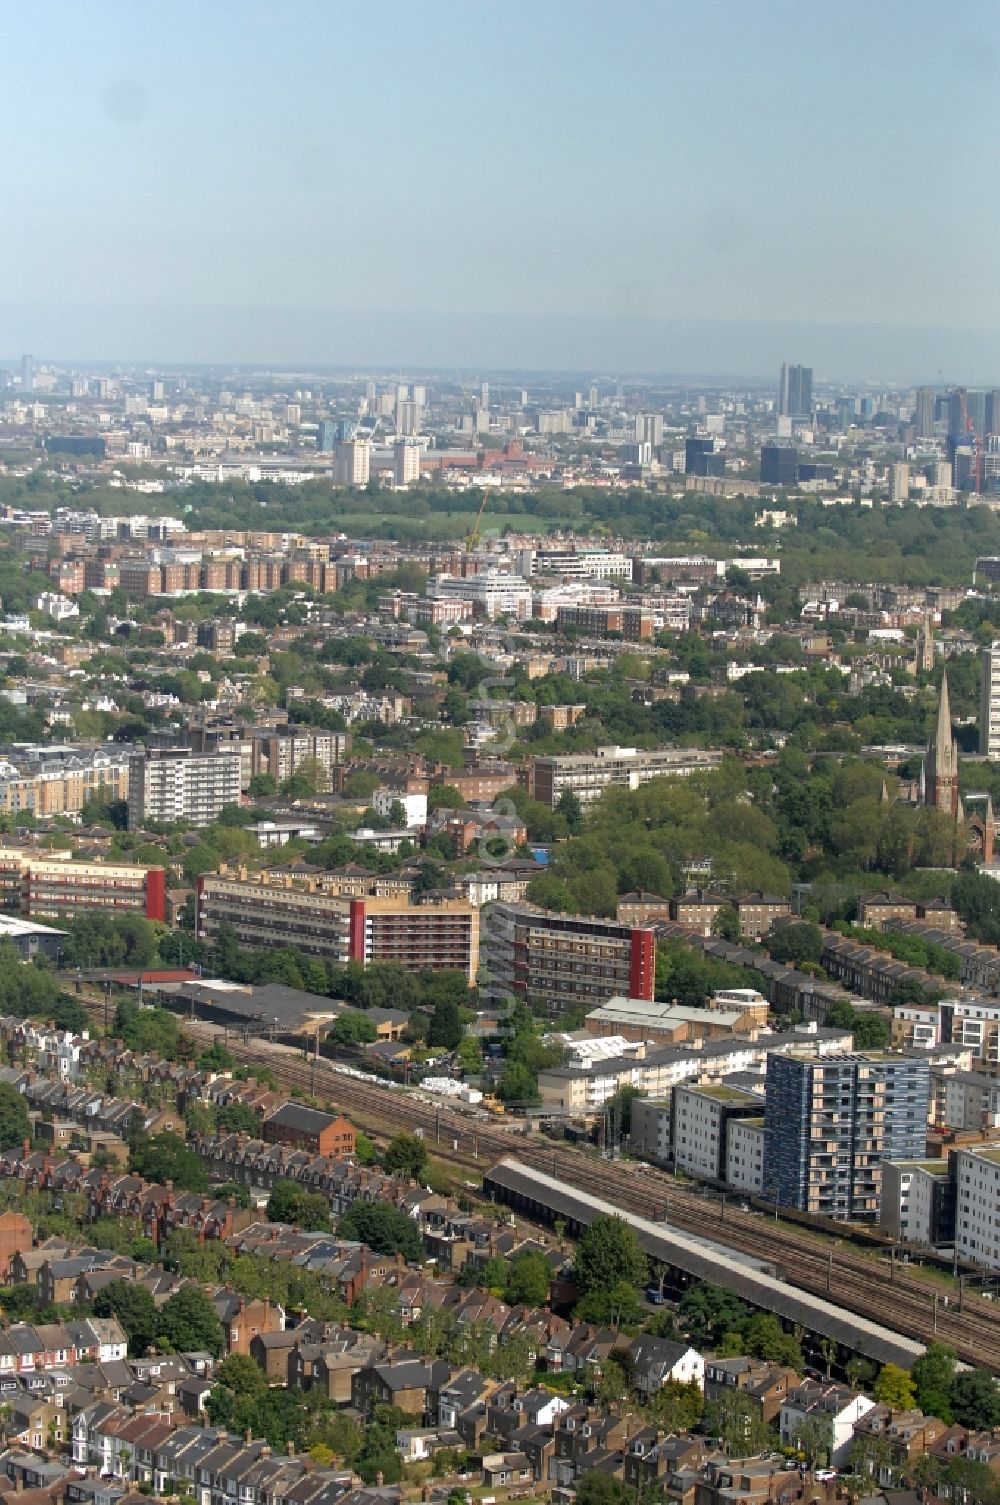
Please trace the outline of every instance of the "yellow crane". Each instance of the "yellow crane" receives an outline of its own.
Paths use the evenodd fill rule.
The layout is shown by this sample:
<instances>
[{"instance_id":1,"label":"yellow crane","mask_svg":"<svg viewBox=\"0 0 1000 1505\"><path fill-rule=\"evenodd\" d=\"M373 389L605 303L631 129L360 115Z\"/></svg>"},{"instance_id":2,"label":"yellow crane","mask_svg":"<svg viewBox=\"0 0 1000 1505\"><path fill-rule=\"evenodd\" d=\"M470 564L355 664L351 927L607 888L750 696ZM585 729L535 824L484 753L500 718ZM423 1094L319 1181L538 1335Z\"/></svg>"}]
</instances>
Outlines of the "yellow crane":
<instances>
[{"instance_id":1,"label":"yellow crane","mask_svg":"<svg viewBox=\"0 0 1000 1505\"><path fill-rule=\"evenodd\" d=\"M480 540L480 526L489 498L489 491L484 489L481 502L473 529L466 537L466 547L470 552L476 548Z\"/></svg>"}]
</instances>

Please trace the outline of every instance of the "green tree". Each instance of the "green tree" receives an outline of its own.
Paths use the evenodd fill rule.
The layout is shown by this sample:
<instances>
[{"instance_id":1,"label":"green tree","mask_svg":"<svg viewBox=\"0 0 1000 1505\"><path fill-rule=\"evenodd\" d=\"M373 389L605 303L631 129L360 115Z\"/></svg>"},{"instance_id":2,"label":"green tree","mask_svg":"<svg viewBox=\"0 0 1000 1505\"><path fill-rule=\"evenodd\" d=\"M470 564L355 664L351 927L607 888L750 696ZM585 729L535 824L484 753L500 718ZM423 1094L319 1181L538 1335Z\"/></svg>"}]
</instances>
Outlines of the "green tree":
<instances>
[{"instance_id":1,"label":"green tree","mask_svg":"<svg viewBox=\"0 0 1000 1505\"><path fill-rule=\"evenodd\" d=\"M954 1420L951 1396L952 1384L955 1376L957 1357L955 1351L943 1343L932 1342L913 1364L911 1372L916 1391L916 1403L925 1415L935 1416L948 1424Z\"/></svg>"},{"instance_id":2,"label":"green tree","mask_svg":"<svg viewBox=\"0 0 1000 1505\"><path fill-rule=\"evenodd\" d=\"M428 1152L424 1141L413 1134L404 1131L397 1134L391 1139L382 1158L383 1165L387 1172L401 1175L418 1181L425 1175L428 1159Z\"/></svg>"},{"instance_id":3,"label":"green tree","mask_svg":"<svg viewBox=\"0 0 1000 1505\"><path fill-rule=\"evenodd\" d=\"M598 1291L610 1291L621 1281L633 1286L640 1286L646 1278L647 1260L634 1230L621 1218L602 1213L585 1230L578 1246L575 1264L575 1279L581 1298Z\"/></svg>"},{"instance_id":4,"label":"green tree","mask_svg":"<svg viewBox=\"0 0 1000 1505\"><path fill-rule=\"evenodd\" d=\"M577 1482L575 1493L576 1505L626 1505L633 1498L631 1490L620 1480L613 1475L592 1470L583 1474Z\"/></svg>"},{"instance_id":5,"label":"green tree","mask_svg":"<svg viewBox=\"0 0 1000 1505\"><path fill-rule=\"evenodd\" d=\"M552 1275L552 1268L547 1258L539 1251L522 1251L511 1258L507 1277L504 1288L504 1298L509 1304L539 1307L547 1304Z\"/></svg>"},{"instance_id":6,"label":"green tree","mask_svg":"<svg viewBox=\"0 0 1000 1505\"><path fill-rule=\"evenodd\" d=\"M739 915L736 909L727 905L719 910L712 923L712 933L717 936L732 943L738 943L741 939Z\"/></svg>"},{"instance_id":7,"label":"green tree","mask_svg":"<svg viewBox=\"0 0 1000 1505\"><path fill-rule=\"evenodd\" d=\"M916 1385L910 1372L892 1363L887 1363L882 1369L874 1385L874 1396L876 1401L887 1406L893 1411L904 1411L912 1408L916 1401Z\"/></svg>"},{"instance_id":8,"label":"green tree","mask_svg":"<svg viewBox=\"0 0 1000 1505\"><path fill-rule=\"evenodd\" d=\"M419 1263L424 1259L423 1242L417 1225L400 1209L385 1203L368 1203L357 1199L339 1221L337 1231L340 1236L363 1243L375 1252L386 1254L402 1253L408 1262Z\"/></svg>"},{"instance_id":9,"label":"green tree","mask_svg":"<svg viewBox=\"0 0 1000 1505\"><path fill-rule=\"evenodd\" d=\"M214 1107L211 1103L198 1099L194 1099L186 1104L184 1111L185 1128L189 1137L194 1138L211 1135L216 1127L216 1115Z\"/></svg>"},{"instance_id":10,"label":"green tree","mask_svg":"<svg viewBox=\"0 0 1000 1505\"><path fill-rule=\"evenodd\" d=\"M622 1135L628 1136L631 1132L633 1102L636 1098L640 1098L644 1095L639 1089L629 1085L625 1085L617 1089L606 1105L609 1121L613 1124L619 1121Z\"/></svg>"},{"instance_id":11,"label":"green tree","mask_svg":"<svg viewBox=\"0 0 1000 1505\"><path fill-rule=\"evenodd\" d=\"M235 1101L224 1105L217 1110L216 1121L219 1130L230 1133L246 1134L252 1137L257 1135L260 1129L260 1119L253 1109L247 1104Z\"/></svg>"},{"instance_id":12,"label":"green tree","mask_svg":"<svg viewBox=\"0 0 1000 1505\"><path fill-rule=\"evenodd\" d=\"M130 1354L134 1357L142 1357L152 1342L157 1330L157 1311L152 1295L145 1286L119 1279L104 1287L94 1298L94 1314L99 1317L116 1317L126 1335Z\"/></svg>"},{"instance_id":13,"label":"green tree","mask_svg":"<svg viewBox=\"0 0 1000 1505\"><path fill-rule=\"evenodd\" d=\"M464 1036L464 1026L457 1002L450 998L443 998L435 1007L428 1029L427 1042L429 1046L440 1046L450 1051L457 1048Z\"/></svg>"},{"instance_id":14,"label":"green tree","mask_svg":"<svg viewBox=\"0 0 1000 1505\"><path fill-rule=\"evenodd\" d=\"M794 1444L805 1456L806 1461L810 1468L829 1463L833 1446L832 1419L828 1416L806 1415L800 1418L793 1431L792 1440Z\"/></svg>"},{"instance_id":15,"label":"green tree","mask_svg":"<svg viewBox=\"0 0 1000 1505\"><path fill-rule=\"evenodd\" d=\"M156 1328L157 1339L161 1344L168 1343L172 1352L189 1352L205 1350L217 1358L225 1346L223 1329L211 1300L207 1293L197 1285L188 1284L170 1296L158 1313Z\"/></svg>"},{"instance_id":16,"label":"green tree","mask_svg":"<svg viewBox=\"0 0 1000 1505\"><path fill-rule=\"evenodd\" d=\"M159 1185L171 1180L177 1189L200 1192L208 1189L208 1173L198 1153L189 1148L182 1137L170 1130L154 1136L139 1135L130 1145L129 1170Z\"/></svg>"},{"instance_id":17,"label":"green tree","mask_svg":"<svg viewBox=\"0 0 1000 1505\"><path fill-rule=\"evenodd\" d=\"M820 963L823 952L823 935L819 926L810 922L794 922L777 927L767 939L767 949L773 961L798 967L804 962Z\"/></svg>"},{"instance_id":18,"label":"green tree","mask_svg":"<svg viewBox=\"0 0 1000 1505\"><path fill-rule=\"evenodd\" d=\"M25 1100L18 1091L6 1083L0 1083L0 1149L9 1149L31 1139L33 1132Z\"/></svg>"},{"instance_id":19,"label":"green tree","mask_svg":"<svg viewBox=\"0 0 1000 1505\"><path fill-rule=\"evenodd\" d=\"M579 1322L591 1323L597 1326L619 1328L626 1332L635 1332L641 1323L642 1315L638 1291L635 1284L626 1279L617 1279L610 1287L590 1289L578 1302L574 1310L575 1319Z\"/></svg>"},{"instance_id":20,"label":"green tree","mask_svg":"<svg viewBox=\"0 0 1000 1505\"><path fill-rule=\"evenodd\" d=\"M979 1368L956 1374L952 1382L950 1395L955 1422L972 1430L988 1430L1000 1425L1000 1386L987 1370Z\"/></svg>"},{"instance_id":21,"label":"green tree","mask_svg":"<svg viewBox=\"0 0 1000 1505\"><path fill-rule=\"evenodd\" d=\"M540 1101L536 1076L526 1065L517 1061L508 1061L497 1085L497 1094L501 1101L508 1104L528 1104Z\"/></svg>"},{"instance_id":22,"label":"green tree","mask_svg":"<svg viewBox=\"0 0 1000 1505\"><path fill-rule=\"evenodd\" d=\"M248 787L249 794L253 798L270 798L277 794L277 784L273 775L269 773L258 773L251 776Z\"/></svg>"},{"instance_id":23,"label":"green tree","mask_svg":"<svg viewBox=\"0 0 1000 1505\"><path fill-rule=\"evenodd\" d=\"M268 1381L260 1367L251 1357L237 1353L230 1353L215 1369L212 1376L216 1383L227 1388L238 1398L257 1397L268 1390Z\"/></svg>"},{"instance_id":24,"label":"green tree","mask_svg":"<svg viewBox=\"0 0 1000 1505\"><path fill-rule=\"evenodd\" d=\"M702 1390L695 1381L685 1383L669 1377L652 1398L651 1413L655 1423L669 1433L689 1432L698 1425L703 1413L704 1401Z\"/></svg>"},{"instance_id":25,"label":"green tree","mask_svg":"<svg viewBox=\"0 0 1000 1505\"><path fill-rule=\"evenodd\" d=\"M326 1197L322 1193L310 1191L293 1180L282 1178L274 1182L267 1204L267 1216L271 1221L293 1224L306 1230L324 1232L330 1229L330 1207Z\"/></svg>"},{"instance_id":26,"label":"green tree","mask_svg":"<svg viewBox=\"0 0 1000 1505\"><path fill-rule=\"evenodd\" d=\"M555 803L554 808L555 812L564 819L569 830L573 834L577 834L583 827L583 809L578 795L572 789L568 788L562 791Z\"/></svg>"},{"instance_id":27,"label":"green tree","mask_svg":"<svg viewBox=\"0 0 1000 1505\"><path fill-rule=\"evenodd\" d=\"M773 1431L763 1420L752 1400L742 1390L724 1391L716 1400L706 1404L702 1420L702 1429L708 1437L718 1437L729 1456L740 1457L756 1456L772 1447L775 1439Z\"/></svg>"},{"instance_id":28,"label":"green tree","mask_svg":"<svg viewBox=\"0 0 1000 1505\"><path fill-rule=\"evenodd\" d=\"M376 1024L362 1011L349 1009L338 1015L326 1038L336 1045L346 1048L355 1047L361 1044L373 1043L377 1038Z\"/></svg>"},{"instance_id":29,"label":"green tree","mask_svg":"<svg viewBox=\"0 0 1000 1505\"><path fill-rule=\"evenodd\" d=\"M783 1329L778 1318L770 1313L758 1313L749 1319L743 1327L743 1338L746 1352L771 1363L800 1369L804 1362L801 1346L794 1337Z\"/></svg>"},{"instance_id":30,"label":"green tree","mask_svg":"<svg viewBox=\"0 0 1000 1505\"><path fill-rule=\"evenodd\" d=\"M715 1345L725 1333L740 1332L752 1313L747 1305L731 1292L706 1282L699 1282L687 1287L679 1304L679 1314L692 1343L697 1347Z\"/></svg>"},{"instance_id":31,"label":"green tree","mask_svg":"<svg viewBox=\"0 0 1000 1505\"><path fill-rule=\"evenodd\" d=\"M205 1049L197 1059L196 1064L199 1070L220 1073L231 1071L235 1064L234 1056L216 1039L210 1046Z\"/></svg>"}]
</instances>

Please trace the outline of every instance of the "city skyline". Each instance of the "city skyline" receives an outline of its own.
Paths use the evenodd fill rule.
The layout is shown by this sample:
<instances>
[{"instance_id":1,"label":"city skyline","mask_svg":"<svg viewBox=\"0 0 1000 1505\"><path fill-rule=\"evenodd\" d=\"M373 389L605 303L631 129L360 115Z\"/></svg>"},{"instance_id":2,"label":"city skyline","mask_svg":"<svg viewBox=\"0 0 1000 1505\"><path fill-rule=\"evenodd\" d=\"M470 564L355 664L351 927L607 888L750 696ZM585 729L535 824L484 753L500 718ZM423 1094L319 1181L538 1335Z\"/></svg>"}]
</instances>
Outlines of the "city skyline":
<instances>
[{"instance_id":1,"label":"city skyline","mask_svg":"<svg viewBox=\"0 0 1000 1505\"><path fill-rule=\"evenodd\" d=\"M8 20L8 109L30 125L9 164L1 343L44 359L448 366L763 375L790 357L833 379L993 382L1000 301L989 275L999 216L988 195L964 227L959 276L934 185L960 169L972 182L987 177L997 133L989 86L997 65L989 45L967 48L932 5L844 6L823 34L785 0L744 10L633 3L621 20L597 5L510 6L503 30L446 2L418 14L392 8L383 34L361 15L303 2L279 14L259 4L153 14L109 2L94 18L45 2ZM989 9L972 5L967 32L988 35Z\"/></svg>"}]
</instances>

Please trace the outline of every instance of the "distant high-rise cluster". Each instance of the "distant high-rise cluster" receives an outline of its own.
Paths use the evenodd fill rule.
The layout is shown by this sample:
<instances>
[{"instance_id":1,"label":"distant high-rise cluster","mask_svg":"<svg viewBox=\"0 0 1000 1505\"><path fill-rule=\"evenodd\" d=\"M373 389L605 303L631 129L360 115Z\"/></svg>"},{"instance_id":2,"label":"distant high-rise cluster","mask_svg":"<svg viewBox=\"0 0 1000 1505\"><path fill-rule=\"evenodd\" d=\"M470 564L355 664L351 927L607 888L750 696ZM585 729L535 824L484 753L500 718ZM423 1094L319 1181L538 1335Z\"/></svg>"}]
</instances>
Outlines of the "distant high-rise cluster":
<instances>
[{"instance_id":1,"label":"distant high-rise cluster","mask_svg":"<svg viewBox=\"0 0 1000 1505\"><path fill-rule=\"evenodd\" d=\"M785 363L781 368L779 391L779 412L780 416L799 417L807 417L811 415L813 370L809 367Z\"/></svg>"}]
</instances>

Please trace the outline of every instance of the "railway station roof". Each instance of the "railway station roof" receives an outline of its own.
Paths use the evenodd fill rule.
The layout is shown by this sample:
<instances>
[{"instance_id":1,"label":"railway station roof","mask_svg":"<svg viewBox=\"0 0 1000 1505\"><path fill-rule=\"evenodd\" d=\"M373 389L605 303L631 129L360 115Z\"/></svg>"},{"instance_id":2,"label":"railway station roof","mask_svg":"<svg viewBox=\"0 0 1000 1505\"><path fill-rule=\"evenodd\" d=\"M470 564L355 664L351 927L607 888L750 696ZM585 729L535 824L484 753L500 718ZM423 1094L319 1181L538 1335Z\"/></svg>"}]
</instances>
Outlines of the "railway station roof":
<instances>
[{"instance_id":1,"label":"railway station roof","mask_svg":"<svg viewBox=\"0 0 1000 1505\"><path fill-rule=\"evenodd\" d=\"M653 1222L584 1191L566 1185L543 1172L508 1158L495 1165L483 1179L487 1189L494 1188L528 1198L556 1215L586 1225L599 1215L609 1214L623 1219L634 1228L644 1249L651 1258L701 1280L725 1287L758 1307L822 1335L883 1364L890 1362L909 1369L924 1350L924 1345L765 1271L746 1266L736 1251L708 1243L668 1225Z\"/></svg>"}]
</instances>

